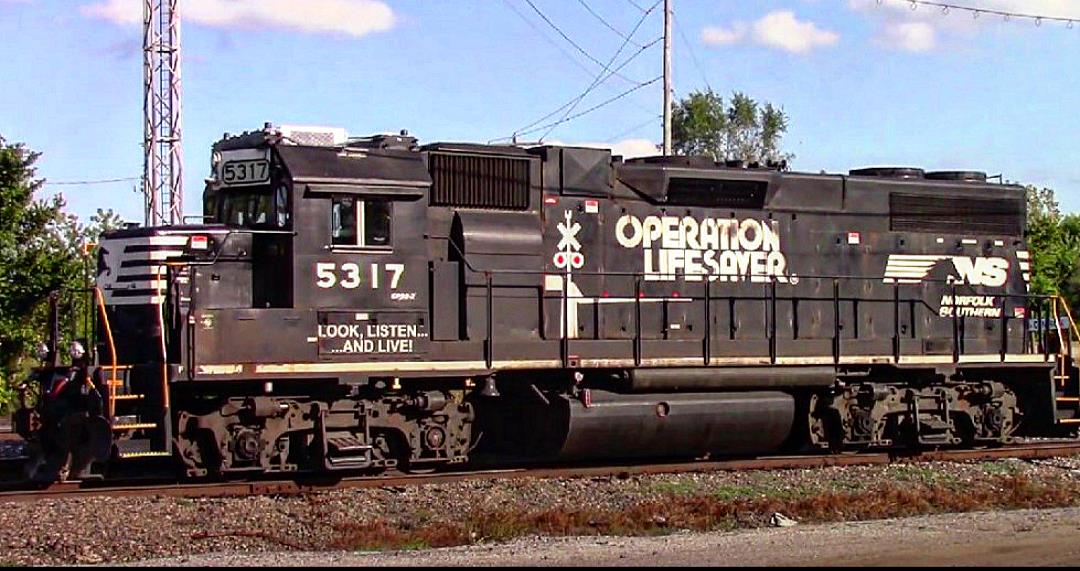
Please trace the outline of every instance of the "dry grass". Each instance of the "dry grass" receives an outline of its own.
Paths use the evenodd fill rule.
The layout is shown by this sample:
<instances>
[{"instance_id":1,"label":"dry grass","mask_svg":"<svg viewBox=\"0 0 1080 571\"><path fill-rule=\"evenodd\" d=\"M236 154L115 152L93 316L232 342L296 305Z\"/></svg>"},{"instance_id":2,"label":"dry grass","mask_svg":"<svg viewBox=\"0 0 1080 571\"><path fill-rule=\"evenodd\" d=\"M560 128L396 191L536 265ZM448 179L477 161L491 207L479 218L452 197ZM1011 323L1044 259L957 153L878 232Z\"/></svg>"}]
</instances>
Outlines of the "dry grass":
<instances>
[{"instance_id":1,"label":"dry grass","mask_svg":"<svg viewBox=\"0 0 1080 571\"><path fill-rule=\"evenodd\" d=\"M656 535L678 530L708 531L765 526L774 512L779 512L804 523L865 520L951 512L965 512L983 510L1063 507L1080 504L1080 484L1065 478L1035 482L1022 475L992 476L966 486L930 484L910 485L888 484L866 490L850 492L819 492L798 498L787 494L754 498L734 499L725 494L703 494L670 493L658 500L640 503L623 510L581 509L551 509L531 511L474 511L453 520L433 521L429 518L414 522L393 523L385 521L359 522L335 525L337 540L321 548L372 550L444 547L492 541L503 541L528 535L567 536L592 535Z\"/></svg>"}]
</instances>

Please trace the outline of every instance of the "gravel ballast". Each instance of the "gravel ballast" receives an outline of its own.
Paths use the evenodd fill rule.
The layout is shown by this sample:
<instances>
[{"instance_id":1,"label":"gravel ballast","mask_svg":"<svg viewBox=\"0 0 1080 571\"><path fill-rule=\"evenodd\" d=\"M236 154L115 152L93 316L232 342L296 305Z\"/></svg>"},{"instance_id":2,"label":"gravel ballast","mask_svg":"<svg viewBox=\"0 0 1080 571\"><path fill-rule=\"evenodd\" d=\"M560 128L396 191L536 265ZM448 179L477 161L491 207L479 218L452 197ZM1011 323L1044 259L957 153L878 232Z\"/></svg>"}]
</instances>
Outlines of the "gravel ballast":
<instances>
[{"instance_id":1,"label":"gravel ballast","mask_svg":"<svg viewBox=\"0 0 1080 571\"><path fill-rule=\"evenodd\" d=\"M967 488L994 486L1005 479L1018 479L1050 489L1080 490L1080 457L1027 461L1011 459L991 462L902 464L793 470L698 473L604 478L475 480L463 482L320 493L303 496L187 499L148 497L54 499L28 503L0 503L0 564L124 563L167 557L192 557L201 554L233 554L341 550L353 552L380 548L379 537L370 530L392 530L396 538L412 530L449 528L476 514L546 513L632 513L642 505L690 505L701 499L745 505L765 498L779 502L842 494L872 494L885 483L900 489L954 490L962 495ZM716 525L718 530L770 526L770 514L751 513ZM487 536L469 537L472 543L485 545L535 534L527 529L509 528ZM679 535L678 525L665 526L664 516L656 514L650 533ZM1069 492L1055 499L1055 504L1080 504L1080 493ZM941 511L932 505L913 506L914 513ZM405 545L416 550L431 546L419 541ZM839 513L829 521L861 516L856 511L849 516ZM355 535L359 525L366 535ZM788 529L811 528L802 524Z\"/></svg>"},{"instance_id":2,"label":"gravel ballast","mask_svg":"<svg viewBox=\"0 0 1080 571\"><path fill-rule=\"evenodd\" d=\"M1077 565L1080 561L1080 547L1075 540L1080 524L1080 508L1063 509L938 515L885 520L705 533L677 533L660 537L581 537L563 538L529 537L498 545L483 545L415 551L371 552L281 552L247 553L225 552L147 560L137 564L151 566L231 566L235 567L296 566L545 566L792 566L809 565L822 567L845 566L1020 566Z\"/></svg>"}]
</instances>

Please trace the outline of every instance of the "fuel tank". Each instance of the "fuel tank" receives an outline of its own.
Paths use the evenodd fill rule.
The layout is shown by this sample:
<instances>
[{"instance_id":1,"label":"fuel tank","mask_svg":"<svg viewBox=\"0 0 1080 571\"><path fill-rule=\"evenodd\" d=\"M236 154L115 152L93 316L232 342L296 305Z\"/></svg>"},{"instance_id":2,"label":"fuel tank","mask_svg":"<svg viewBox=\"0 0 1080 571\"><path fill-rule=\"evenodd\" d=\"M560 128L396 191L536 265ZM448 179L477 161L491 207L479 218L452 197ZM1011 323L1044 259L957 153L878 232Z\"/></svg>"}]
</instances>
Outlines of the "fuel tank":
<instances>
[{"instance_id":1,"label":"fuel tank","mask_svg":"<svg viewBox=\"0 0 1080 571\"><path fill-rule=\"evenodd\" d=\"M824 388L833 385L837 376L833 366L800 366L796 367L724 367L690 368L636 369L624 372L621 386L626 392L637 393L657 393L711 390L731 390L789 388Z\"/></svg>"},{"instance_id":2,"label":"fuel tank","mask_svg":"<svg viewBox=\"0 0 1080 571\"><path fill-rule=\"evenodd\" d=\"M687 458L705 455L743 455L775 451L787 440L793 429L796 406L793 396L777 391L714 393L622 394L591 389L577 398L562 395L518 402L501 408L500 419L488 429L489 436L500 442L503 453L508 447L518 454L556 460L578 460L632 458Z\"/></svg>"}]
</instances>

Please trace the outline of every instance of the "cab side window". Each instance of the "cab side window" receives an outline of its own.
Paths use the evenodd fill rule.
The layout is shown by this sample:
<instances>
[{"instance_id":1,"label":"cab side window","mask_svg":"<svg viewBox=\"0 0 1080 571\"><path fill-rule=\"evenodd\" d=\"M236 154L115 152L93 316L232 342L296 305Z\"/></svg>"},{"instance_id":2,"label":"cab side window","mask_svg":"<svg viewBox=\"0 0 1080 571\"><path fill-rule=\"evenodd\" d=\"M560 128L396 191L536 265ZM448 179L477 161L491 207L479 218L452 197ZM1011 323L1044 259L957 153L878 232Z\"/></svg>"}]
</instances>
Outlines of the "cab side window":
<instances>
[{"instance_id":1,"label":"cab side window","mask_svg":"<svg viewBox=\"0 0 1080 571\"><path fill-rule=\"evenodd\" d=\"M360 209L363 219L362 246L390 248L391 244L391 202L386 200L369 200L361 203Z\"/></svg>"},{"instance_id":2,"label":"cab side window","mask_svg":"<svg viewBox=\"0 0 1080 571\"><path fill-rule=\"evenodd\" d=\"M387 249L391 247L392 203L384 199L375 199L359 200L354 197L342 196L332 198L331 215L331 237L333 246Z\"/></svg>"}]
</instances>

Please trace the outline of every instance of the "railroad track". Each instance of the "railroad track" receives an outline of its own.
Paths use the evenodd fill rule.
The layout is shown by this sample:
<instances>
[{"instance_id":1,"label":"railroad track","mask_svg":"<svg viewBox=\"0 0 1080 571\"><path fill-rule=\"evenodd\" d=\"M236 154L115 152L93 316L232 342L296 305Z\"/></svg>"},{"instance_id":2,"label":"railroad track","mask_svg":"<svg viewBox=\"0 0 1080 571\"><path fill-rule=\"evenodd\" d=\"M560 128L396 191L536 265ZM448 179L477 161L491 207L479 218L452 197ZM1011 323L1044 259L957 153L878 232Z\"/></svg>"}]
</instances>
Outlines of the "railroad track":
<instances>
[{"instance_id":1,"label":"railroad track","mask_svg":"<svg viewBox=\"0 0 1080 571\"><path fill-rule=\"evenodd\" d=\"M361 476L336 479L318 478L261 480L241 482L180 483L159 480L104 484L99 482L59 483L40 489L13 489L0 487L0 502L21 502L48 499L100 496L114 497L135 496L192 497L236 497L254 495L291 495L347 489L390 487L438 483L450 483L476 479L629 477L636 475L745 470L808 469L836 466L863 466L910 462L991 460L1007 458L1033 459L1080 455L1080 441L1070 440L1022 444L1007 447L970 450L921 452L917 454L877 453L763 457L655 464L554 467L525 467L416 475Z\"/></svg>"}]
</instances>

